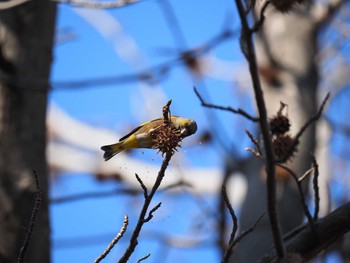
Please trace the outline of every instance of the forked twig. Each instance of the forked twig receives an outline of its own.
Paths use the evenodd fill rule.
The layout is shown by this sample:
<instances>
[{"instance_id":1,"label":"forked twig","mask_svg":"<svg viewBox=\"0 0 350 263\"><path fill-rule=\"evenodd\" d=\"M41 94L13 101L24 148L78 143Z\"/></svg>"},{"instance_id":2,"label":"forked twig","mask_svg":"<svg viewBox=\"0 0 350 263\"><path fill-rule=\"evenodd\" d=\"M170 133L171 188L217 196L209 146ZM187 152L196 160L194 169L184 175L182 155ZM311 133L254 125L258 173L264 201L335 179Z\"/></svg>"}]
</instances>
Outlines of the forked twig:
<instances>
[{"instance_id":1,"label":"forked twig","mask_svg":"<svg viewBox=\"0 0 350 263\"><path fill-rule=\"evenodd\" d=\"M153 214L156 210L160 208L162 203L161 202L159 203L149 211L147 218L144 219L144 222L148 222L149 221L153 218Z\"/></svg>"},{"instance_id":2,"label":"forked twig","mask_svg":"<svg viewBox=\"0 0 350 263\"><path fill-rule=\"evenodd\" d=\"M227 251L231 251L231 253L233 249L242 239L253 231L259 222L260 222L264 215L264 213L259 216L259 217L253 225L253 226L248 229L244 231L235 239L229 245ZM222 259L221 263L227 263L231 254L229 254L225 253L223 260Z\"/></svg>"},{"instance_id":3,"label":"forked twig","mask_svg":"<svg viewBox=\"0 0 350 263\"><path fill-rule=\"evenodd\" d=\"M266 0L263 6L260 11L260 16L259 18L255 23L251 29L252 34L253 32L257 32L261 28L263 24L265 19L265 15L264 14L266 10L270 3L270 0Z\"/></svg>"},{"instance_id":4,"label":"forked twig","mask_svg":"<svg viewBox=\"0 0 350 263\"><path fill-rule=\"evenodd\" d=\"M245 149L251 152L257 157L260 159L263 159L263 156L260 145L256 138L247 130L246 131L246 132L252 143L255 145L256 149L256 150L251 148L247 148Z\"/></svg>"}]
</instances>

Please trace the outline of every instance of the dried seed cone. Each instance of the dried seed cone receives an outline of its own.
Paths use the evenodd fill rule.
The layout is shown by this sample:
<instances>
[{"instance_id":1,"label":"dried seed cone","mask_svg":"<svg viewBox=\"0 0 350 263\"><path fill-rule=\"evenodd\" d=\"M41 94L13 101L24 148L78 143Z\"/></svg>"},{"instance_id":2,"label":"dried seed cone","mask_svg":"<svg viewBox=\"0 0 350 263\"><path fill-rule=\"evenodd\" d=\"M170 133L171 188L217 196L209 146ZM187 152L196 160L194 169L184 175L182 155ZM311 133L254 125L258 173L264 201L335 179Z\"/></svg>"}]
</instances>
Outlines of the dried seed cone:
<instances>
[{"instance_id":1,"label":"dried seed cone","mask_svg":"<svg viewBox=\"0 0 350 263\"><path fill-rule=\"evenodd\" d=\"M286 135L280 135L275 137L272 141L274 153L277 160L282 160L280 161L285 162L289 160L293 157L297 150L296 146L293 147L294 143L294 139L289 135L288 134Z\"/></svg>"},{"instance_id":2,"label":"dried seed cone","mask_svg":"<svg viewBox=\"0 0 350 263\"><path fill-rule=\"evenodd\" d=\"M182 141L181 135L179 130L174 128L172 125L166 125L164 124L154 131L151 134L153 142L153 147L154 149L158 149L162 154L163 156L165 153L169 153L173 154L176 150L177 152L177 147L181 147L180 145L181 139Z\"/></svg>"},{"instance_id":3,"label":"dried seed cone","mask_svg":"<svg viewBox=\"0 0 350 263\"><path fill-rule=\"evenodd\" d=\"M286 133L290 130L290 127L291 125L288 117L281 114L278 114L278 115L270 119L270 121L269 121L271 133L274 135L282 135Z\"/></svg>"}]
</instances>

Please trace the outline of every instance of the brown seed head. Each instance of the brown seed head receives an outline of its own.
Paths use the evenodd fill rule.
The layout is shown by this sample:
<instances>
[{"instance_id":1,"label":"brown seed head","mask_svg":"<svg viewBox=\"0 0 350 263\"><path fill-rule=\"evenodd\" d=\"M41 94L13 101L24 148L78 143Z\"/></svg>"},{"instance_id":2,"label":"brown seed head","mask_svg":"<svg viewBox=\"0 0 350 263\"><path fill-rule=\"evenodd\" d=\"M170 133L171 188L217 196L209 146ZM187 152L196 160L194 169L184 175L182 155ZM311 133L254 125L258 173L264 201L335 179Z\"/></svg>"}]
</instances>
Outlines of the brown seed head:
<instances>
[{"instance_id":1,"label":"brown seed head","mask_svg":"<svg viewBox=\"0 0 350 263\"><path fill-rule=\"evenodd\" d=\"M270 118L269 122L271 133L274 135L282 135L286 133L290 130L290 125L291 127L290 121L287 115L288 115L287 111L284 115L283 113L284 109L288 109L286 104L282 102L280 102L280 108L277 112L277 115L271 118Z\"/></svg>"},{"instance_id":2,"label":"brown seed head","mask_svg":"<svg viewBox=\"0 0 350 263\"><path fill-rule=\"evenodd\" d=\"M278 114L278 115L271 118L269 122L270 126L271 133L274 135L282 135L289 131L291 125L288 117L281 114Z\"/></svg>"},{"instance_id":3,"label":"brown seed head","mask_svg":"<svg viewBox=\"0 0 350 263\"><path fill-rule=\"evenodd\" d=\"M285 162L292 158L297 151L297 147L292 145L294 145L294 140L291 136L287 134L288 135L280 135L275 137L272 141L274 153L277 160L281 160Z\"/></svg>"},{"instance_id":4,"label":"brown seed head","mask_svg":"<svg viewBox=\"0 0 350 263\"><path fill-rule=\"evenodd\" d=\"M181 136L180 130L176 129L173 125L169 124L164 124L151 133L151 135L153 142L153 147L154 149L158 149L162 154L163 155L167 153L174 154L175 151L177 151L177 147L181 147L180 143L182 139Z\"/></svg>"}]
</instances>

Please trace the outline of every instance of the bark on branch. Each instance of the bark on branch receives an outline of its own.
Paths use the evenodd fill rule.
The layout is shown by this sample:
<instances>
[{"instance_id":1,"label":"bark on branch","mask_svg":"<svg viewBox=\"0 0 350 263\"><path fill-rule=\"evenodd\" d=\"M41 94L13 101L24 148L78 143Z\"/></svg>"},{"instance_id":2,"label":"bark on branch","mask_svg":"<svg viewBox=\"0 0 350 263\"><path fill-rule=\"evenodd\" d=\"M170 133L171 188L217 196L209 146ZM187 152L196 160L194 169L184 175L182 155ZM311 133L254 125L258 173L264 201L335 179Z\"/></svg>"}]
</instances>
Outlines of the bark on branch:
<instances>
[{"instance_id":1,"label":"bark on branch","mask_svg":"<svg viewBox=\"0 0 350 263\"><path fill-rule=\"evenodd\" d=\"M330 214L315 223L315 233L309 226L299 227L297 233L285 235L284 241L285 241L286 252L289 253L293 252L294 253L300 254L305 261L315 257L319 253L345 234L350 231L350 201L338 208ZM259 261L262 263L275 262L276 258L275 250L272 250Z\"/></svg>"}]
</instances>

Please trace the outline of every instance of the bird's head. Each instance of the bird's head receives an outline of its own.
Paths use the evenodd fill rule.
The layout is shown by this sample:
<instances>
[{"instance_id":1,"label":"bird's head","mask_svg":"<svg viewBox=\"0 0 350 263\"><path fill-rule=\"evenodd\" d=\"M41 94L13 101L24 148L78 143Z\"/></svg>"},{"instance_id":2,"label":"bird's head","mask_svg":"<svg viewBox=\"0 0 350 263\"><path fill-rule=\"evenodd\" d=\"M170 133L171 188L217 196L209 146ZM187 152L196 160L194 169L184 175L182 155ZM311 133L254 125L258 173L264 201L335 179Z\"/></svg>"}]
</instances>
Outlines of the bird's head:
<instances>
[{"instance_id":1,"label":"bird's head","mask_svg":"<svg viewBox=\"0 0 350 263\"><path fill-rule=\"evenodd\" d=\"M190 119L179 117L178 117L172 120L174 124L175 128L179 129L181 134L182 139L183 138L191 135L197 132L197 125L195 121Z\"/></svg>"}]
</instances>

